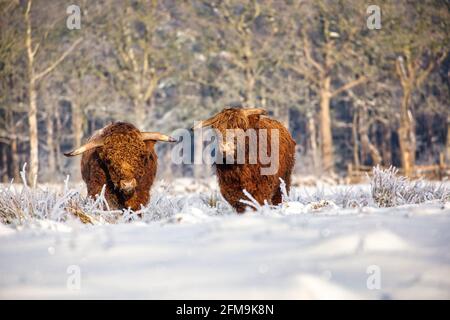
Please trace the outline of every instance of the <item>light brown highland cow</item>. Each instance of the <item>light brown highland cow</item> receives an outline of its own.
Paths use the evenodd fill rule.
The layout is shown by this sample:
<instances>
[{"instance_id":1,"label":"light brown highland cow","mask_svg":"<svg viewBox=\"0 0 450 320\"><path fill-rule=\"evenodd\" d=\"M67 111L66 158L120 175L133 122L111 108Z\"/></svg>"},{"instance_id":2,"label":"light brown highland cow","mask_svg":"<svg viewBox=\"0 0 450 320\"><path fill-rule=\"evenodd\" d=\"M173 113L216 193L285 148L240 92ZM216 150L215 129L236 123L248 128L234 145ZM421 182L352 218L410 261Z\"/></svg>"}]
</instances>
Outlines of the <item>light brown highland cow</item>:
<instances>
[{"instance_id":1,"label":"light brown highland cow","mask_svg":"<svg viewBox=\"0 0 450 320\"><path fill-rule=\"evenodd\" d=\"M74 156L82 154L81 165L82 177L87 186L88 195L93 196L101 193L102 186L106 184L105 197L111 209L117 209L130 208L134 210L139 210L141 205L146 205L150 197L150 190L156 174L157 166L157 156L153 146L157 141L176 142L172 137L156 132L140 132L134 125L124 122L117 122L104 127L91 137L86 144L69 153L65 153L66 156Z\"/></svg>"},{"instance_id":2,"label":"light brown highland cow","mask_svg":"<svg viewBox=\"0 0 450 320\"><path fill-rule=\"evenodd\" d=\"M206 126L210 126L217 131L225 138L227 129L241 129L245 132L249 129L254 129L258 138L257 150L258 154L262 152L270 154L271 150L271 142L272 130L278 130L278 135L279 139L278 143L279 149L278 162L276 165L277 170L273 174L265 175L261 174L261 170L265 165L261 164L259 155L257 163L252 164L249 160L249 140L245 140L244 151L246 162L242 164L235 163L231 164L221 163L216 163L216 171L221 192L223 196L238 213L244 212L247 206L239 200L248 200L243 191L245 189L257 200L259 204L264 204L265 199L270 204L276 205L282 202L282 194L280 188L280 178L285 181L287 191L289 191L292 172L295 160L295 142L286 128L279 122L264 116L267 112L262 109L253 108L249 109L227 108L214 116L196 125L193 129L198 129ZM262 128L267 130L267 150L264 148L260 148L259 139L260 139L259 132ZM222 141L219 145L219 149L226 152L230 151L234 152L234 158L237 154L236 150L241 146L232 146Z\"/></svg>"}]
</instances>

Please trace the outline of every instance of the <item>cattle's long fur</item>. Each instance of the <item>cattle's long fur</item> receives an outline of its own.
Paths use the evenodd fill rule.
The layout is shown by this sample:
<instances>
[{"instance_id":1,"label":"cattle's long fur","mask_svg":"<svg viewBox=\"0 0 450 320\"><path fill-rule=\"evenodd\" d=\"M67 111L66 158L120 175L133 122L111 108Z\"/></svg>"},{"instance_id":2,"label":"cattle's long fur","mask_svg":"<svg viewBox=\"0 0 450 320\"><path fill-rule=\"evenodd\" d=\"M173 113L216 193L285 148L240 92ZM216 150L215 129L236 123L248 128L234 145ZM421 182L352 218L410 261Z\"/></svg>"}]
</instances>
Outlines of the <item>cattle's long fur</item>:
<instances>
[{"instance_id":1,"label":"cattle's long fur","mask_svg":"<svg viewBox=\"0 0 450 320\"><path fill-rule=\"evenodd\" d=\"M278 121L258 115L254 115L246 116L241 109L233 108L229 108L216 115L211 123L212 127L220 131L223 136L226 129L255 129L259 140L259 129L267 129L267 150L262 151L270 154L271 144L271 130L275 129L279 130L279 156L278 171L273 175L262 175L260 170L262 166L258 157L258 163L254 164L249 164L247 160L245 164L216 164L217 177L221 192L225 199L240 213L245 211L246 205L239 200L243 199L248 200L242 191L245 189L262 205L266 199L269 204L278 205L282 200L282 194L280 188L280 178L285 181L287 191L289 191L291 179L291 175L295 160L295 142L286 128ZM248 141L246 141L246 159L248 159ZM260 151L258 142L258 155Z\"/></svg>"},{"instance_id":2,"label":"cattle's long fur","mask_svg":"<svg viewBox=\"0 0 450 320\"><path fill-rule=\"evenodd\" d=\"M134 210L140 209L140 206L148 203L150 196L150 189L152 185L156 174L157 166L157 157L154 147L155 141L143 141L140 135L140 131L130 123L118 122L109 125L100 130L97 134L91 137L90 141L96 139L100 136L103 140L103 146L84 152L81 161L81 169L82 177L86 184L88 193L91 197L101 193L103 185L106 185L105 196L110 207L114 209L130 208ZM136 179L136 187L133 193L129 194L122 192L120 188L120 181L134 179Z\"/></svg>"}]
</instances>

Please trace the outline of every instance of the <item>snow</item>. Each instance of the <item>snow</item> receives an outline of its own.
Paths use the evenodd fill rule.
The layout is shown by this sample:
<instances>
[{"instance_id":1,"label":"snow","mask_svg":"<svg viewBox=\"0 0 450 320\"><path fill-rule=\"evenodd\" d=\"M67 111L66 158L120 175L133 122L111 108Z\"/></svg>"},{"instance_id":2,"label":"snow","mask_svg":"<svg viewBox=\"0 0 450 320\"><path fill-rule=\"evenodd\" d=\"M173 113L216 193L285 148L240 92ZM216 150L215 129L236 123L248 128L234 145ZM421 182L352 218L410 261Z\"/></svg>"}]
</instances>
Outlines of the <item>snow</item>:
<instances>
[{"instance_id":1,"label":"snow","mask_svg":"<svg viewBox=\"0 0 450 320\"><path fill-rule=\"evenodd\" d=\"M420 203L405 203L391 207L380 207L372 199L370 185L344 186L296 187L279 207L262 206L255 212L237 215L219 195L214 181L198 182L186 179L159 183L152 191L152 202L140 211L145 215L140 221L133 212L124 213L126 217L100 219L105 211L100 204L83 200L83 191L67 185L37 190L23 188L14 195L1 188L0 193L12 202L32 196L35 202L45 197L47 205L40 204L30 217L6 225L0 223L0 299L7 299L109 299L392 299L450 299L450 208L447 196L434 199L429 197ZM60 210L69 202L68 193L78 201L82 209L90 208L94 224L82 224L78 218ZM74 271L79 270L78 286L73 286Z\"/></svg>"}]
</instances>

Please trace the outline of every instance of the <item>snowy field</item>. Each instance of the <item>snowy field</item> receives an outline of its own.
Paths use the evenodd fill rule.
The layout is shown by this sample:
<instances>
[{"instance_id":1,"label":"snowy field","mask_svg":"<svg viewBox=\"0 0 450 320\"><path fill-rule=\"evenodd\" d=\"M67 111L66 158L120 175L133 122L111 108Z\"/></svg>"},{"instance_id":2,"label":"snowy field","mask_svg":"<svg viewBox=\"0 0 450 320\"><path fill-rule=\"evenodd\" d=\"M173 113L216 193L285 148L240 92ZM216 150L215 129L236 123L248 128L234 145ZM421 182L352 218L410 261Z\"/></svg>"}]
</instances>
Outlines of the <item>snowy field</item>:
<instances>
[{"instance_id":1,"label":"snowy field","mask_svg":"<svg viewBox=\"0 0 450 320\"><path fill-rule=\"evenodd\" d=\"M85 199L83 186L59 185L34 188L4 185L0 189L0 211L3 222L0 227L0 299L82 299L86 298L115 299L415 299L450 299L450 206L448 188L424 183L412 184L387 172L380 174L370 185L340 186L295 187L279 207L259 206L256 212L236 215L218 194L215 180L198 182L182 178L169 183L159 182L152 191L151 203L141 210L143 217L140 221L133 212L108 212L102 197L94 200ZM81 217L90 221L86 224L80 222Z\"/></svg>"}]
</instances>

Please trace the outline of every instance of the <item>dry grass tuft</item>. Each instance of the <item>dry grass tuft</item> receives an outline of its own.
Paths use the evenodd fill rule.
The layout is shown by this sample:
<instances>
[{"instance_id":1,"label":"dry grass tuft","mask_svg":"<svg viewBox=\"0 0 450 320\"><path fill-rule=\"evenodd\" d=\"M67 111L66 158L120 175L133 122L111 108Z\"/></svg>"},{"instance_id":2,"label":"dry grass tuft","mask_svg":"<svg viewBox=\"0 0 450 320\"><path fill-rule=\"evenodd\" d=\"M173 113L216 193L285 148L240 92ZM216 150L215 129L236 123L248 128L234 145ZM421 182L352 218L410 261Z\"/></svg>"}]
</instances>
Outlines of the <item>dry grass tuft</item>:
<instances>
[{"instance_id":1,"label":"dry grass tuft","mask_svg":"<svg viewBox=\"0 0 450 320\"><path fill-rule=\"evenodd\" d=\"M373 176L371 180L371 188L372 198L379 207L390 207L407 204L416 204L432 200L448 201L450 197L449 189L442 183L427 182L422 180L412 181L407 178L402 176L398 176L398 169L392 166L387 169L383 169L378 166L373 168Z\"/></svg>"}]
</instances>

